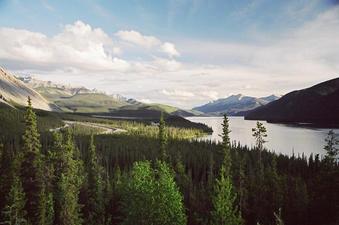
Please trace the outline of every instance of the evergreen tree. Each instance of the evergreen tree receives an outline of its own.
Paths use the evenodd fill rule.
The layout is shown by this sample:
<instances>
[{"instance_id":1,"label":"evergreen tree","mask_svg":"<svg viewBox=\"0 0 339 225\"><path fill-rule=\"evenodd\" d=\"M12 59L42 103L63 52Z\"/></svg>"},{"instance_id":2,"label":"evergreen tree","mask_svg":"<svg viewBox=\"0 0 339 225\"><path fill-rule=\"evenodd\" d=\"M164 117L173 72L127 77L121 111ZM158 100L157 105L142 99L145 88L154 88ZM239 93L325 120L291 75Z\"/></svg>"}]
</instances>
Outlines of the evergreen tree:
<instances>
[{"instance_id":1,"label":"evergreen tree","mask_svg":"<svg viewBox=\"0 0 339 225\"><path fill-rule=\"evenodd\" d=\"M168 156L167 153L167 137L165 125L164 116L162 112L161 115L159 123L159 134L158 134L160 149L160 159L164 161L166 161Z\"/></svg>"},{"instance_id":2,"label":"evergreen tree","mask_svg":"<svg viewBox=\"0 0 339 225\"><path fill-rule=\"evenodd\" d=\"M37 129L37 125L36 116L33 110L30 97L28 97L28 106L26 110L25 119L25 131L23 137L23 157L21 165L21 180L23 188L26 198L25 210L27 211L28 218L28 222L36 225L41 224L45 224L45 207L46 209L44 198L44 177L43 168L42 155L40 151L41 145L39 139L39 134Z\"/></svg>"},{"instance_id":3,"label":"evergreen tree","mask_svg":"<svg viewBox=\"0 0 339 225\"><path fill-rule=\"evenodd\" d=\"M224 174L224 169L222 166L220 177L216 181L214 192L215 193L212 199L213 209L211 214L212 218L211 220L211 224L216 225L238 225L243 223L238 207L234 206L235 205L236 197L233 190L231 178L229 176L225 177Z\"/></svg>"},{"instance_id":4,"label":"evergreen tree","mask_svg":"<svg viewBox=\"0 0 339 225\"><path fill-rule=\"evenodd\" d=\"M37 120L36 115L33 110L31 100L29 96L28 98L28 105L26 109L25 118L25 129L23 137L23 144L24 144L23 148L25 152L25 153L30 152L40 153L40 150L41 146L39 138L40 136L38 132L37 125Z\"/></svg>"},{"instance_id":5,"label":"evergreen tree","mask_svg":"<svg viewBox=\"0 0 339 225\"><path fill-rule=\"evenodd\" d=\"M103 216L103 181L102 177L103 169L99 164L94 143L94 139L93 135L91 135L89 147L89 152L87 166L86 171L87 169L87 196L88 198L85 206L84 206L86 214L86 224L102 224L103 219L102 214Z\"/></svg>"},{"instance_id":6,"label":"evergreen tree","mask_svg":"<svg viewBox=\"0 0 339 225\"><path fill-rule=\"evenodd\" d=\"M235 203L236 199L236 195L234 194L232 181L231 178L231 170L230 142L229 135L230 131L227 117L225 114L222 126L223 126L223 132L222 136L223 144L222 142L223 152L223 162L220 169L219 176L216 180L214 188L214 194L212 200L213 209L211 213L211 224L216 225L238 225L243 223L239 210Z\"/></svg>"},{"instance_id":7,"label":"evergreen tree","mask_svg":"<svg viewBox=\"0 0 339 225\"><path fill-rule=\"evenodd\" d=\"M6 200L6 198L11 188L12 182L13 184L14 164L14 159L13 152L6 148L4 148L3 144L0 144L0 150L1 154L0 163L0 212L2 211L5 206ZM0 214L0 220L2 217L1 212Z\"/></svg>"},{"instance_id":8,"label":"evergreen tree","mask_svg":"<svg viewBox=\"0 0 339 225\"><path fill-rule=\"evenodd\" d=\"M182 225L186 224L186 217L184 212L184 208L181 195L174 181L174 178L172 172L169 168L166 163L158 161L156 163L156 168L152 170L150 162L147 161L143 162L138 162L134 164L131 178L125 186L125 192L123 196L123 211L125 215L125 219L122 224L129 225L156 225L160 224L165 225L170 225L174 224L178 225Z\"/></svg>"},{"instance_id":9,"label":"evergreen tree","mask_svg":"<svg viewBox=\"0 0 339 225\"><path fill-rule=\"evenodd\" d=\"M257 121L256 126L255 128L252 128L252 132L253 132L252 136L254 137L256 142L256 146L258 150L263 150L263 147L264 145L267 141L265 139L267 136L267 131L265 127L262 122Z\"/></svg>"},{"instance_id":10,"label":"evergreen tree","mask_svg":"<svg viewBox=\"0 0 339 225\"><path fill-rule=\"evenodd\" d=\"M43 199L45 203L43 204L45 207L45 225L49 225L53 224L54 220L55 213L54 204L54 195L53 193L55 189L55 168L56 152L49 150L48 149L47 154L44 158L44 162L45 182L43 194L44 194Z\"/></svg>"},{"instance_id":11,"label":"evergreen tree","mask_svg":"<svg viewBox=\"0 0 339 225\"><path fill-rule=\"evenodd\" d=\"M231 147L229 134L230 134L229 124L229 120L225 113L222 125L222 136L221 134L222 140L222 149L220 154L221 164L219 167L223 166L225 171L224 172L226 176L230 175L232 163L231 162L231 158L230 151Z\"/></svg>"},{"instance_id":12,"label":"evergreen tree","mask_svg":"<svg viewBox=\"0 0 339 225\"><path fill-rule=\"evenodd\" d=\"M46 220L46 225L52 225L54 223L54 219L55 213L54 208L53 193L51 192L47 193L46 194L46 218L45 222Z\"/></svg>"},{"instance_id":13,"label":"evergreen tree","mask_svg":"<svg viewBox=\"0 0 339 225\"><path fill-rule=\"evenodd\" d=\"M325 140L326 142L326 144L324 148L326 152L325 160L328 164L332 165L338 162L339 152L339 147L338 149L339 142L336 138L336 136L333 130L330 130Z\"/></svg>"},{"instance_id":14,"label":"evergreen tree","mask_svg":"<svg viewBox=\"0 0 339 225\"><path fill-rule=\"evenodd\" d=\"M72 135L69 129L66 129L65 140L60 150L61 150L57 156L58 168L56 172L55 211L55 215L54 224L63 225L77 225L82 224L81 212L81 208L79 204L79 196L80 188L82 184L83 180L83 174L82 163L77 157ZM60 140L55 140L56 148L60 148ZM58 135L54 136L58 138Z\"/></svg>"},{"instance_id":15,"label":"evergreen tree","mask_svg":"<svg viewBox=\"0 0 339 225\"><path fill-rule=\"evenodd\" d=\"M103 181L104 179L103 197L103 214L100 216L103 217L103 225L110 225L114 224L112 218L113 210L110 209L112 209L113 201L112 203L113 197L113 186L107 171L105 175Z\"/></svg>"},{"instance_id":16,"label":"evergreen tree","mask_svg":"<svg viewBox=\"0 0 339 225\"><path fill-rule=\"evenodd\" d=\"M25 206L25 196L19 177L15 176L9 193L6 200L7 203L5 207L2 212L3 214L3 219L1 223L0 224L15 225L20 225L27 224L27 222L26 218L27 214L24 208Z\"/></svg>"},{"instance_id":17,"label":"evergreen tree","mask_svg":"<svg viewBox=\"0 0 339 225\"><path fill-rule=\"evenodd\" d=\"M27 224L26 218L27 214L24 208L26 200L25 198L25 194L23 190L20 178L18 175L21 161L21 154L19 153L12 157L11 158L11 164L9 164L9 168L6 180L2 180L5 182L9 182L10 187L9 191L6 195L5 202L4 200L5 206L2 211L2 215L1 224ZM2 156L6 158L7 150Z\"/></svg>"},{"instance_id":18,"label":"evergreen tree","mask_svg":"<svg viewBox=\"0 0 339 225\"><path fill-rule=\"evenodd\" d=\"M252 128L252 135L255 139L256 143L256 147L259 152L259 161L258 159L259 167L259 175L262 179L263 170L262 159L261 153L264 148L264 145L267 141L265 139L267 136L267 131L265 127L261 122L257 121L256 126L255 128Z\"/></svg>"},{"instance_id":19,"label":"evergreen tree","mask_svg":"<svg viewBox=\"0 0 339 225\"><path fill-rule=\"evenodd\" d=\"M245 179L244 162L245 160L238 155L240 154L237 154L239 158L238 159L238 175L237 190L239 202L239 211L241 212L245 209L246 203L246 197L247 193L245 185Z\"/></svg>"}]
</instances>

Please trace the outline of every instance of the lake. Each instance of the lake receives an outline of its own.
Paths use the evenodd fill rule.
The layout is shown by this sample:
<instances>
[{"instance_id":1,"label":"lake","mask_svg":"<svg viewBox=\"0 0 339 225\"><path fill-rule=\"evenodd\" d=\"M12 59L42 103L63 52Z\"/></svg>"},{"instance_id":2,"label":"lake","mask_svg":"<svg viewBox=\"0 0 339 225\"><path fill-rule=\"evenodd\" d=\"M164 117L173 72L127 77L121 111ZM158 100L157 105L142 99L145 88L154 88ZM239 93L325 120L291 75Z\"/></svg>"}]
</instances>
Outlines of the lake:
<instances>
[{"instance_id":1,"label":"lake","mask_svg":"<svg viewBox=\"0 0 339 225\"><path fill-rule=\"evenodd\" d=\"M329 130L329 129L302 127L291 125L268 123L264 121L261 121L267 129L268 136L266 139L268 142L264 144L270 151L290 155L294 152L297 156L298 153L302 154L303 153L308 156L312 153L317 154L324 154L325 152L323 148L325 144L325 139ZM231 141L239 141L243 145L254 146L255 142L252 136L252 130L256 125L256 121L246 120L242 117L229 117L231 133L230 134ZM221 124L223 119L222 117L187 117L187 119L193 122L198 122L206 124L213 129L213 133L200 139L204 140L220 141L222 137L218 136L222 133L222 128ZM336 134L339 135L339 129L333 129Z\"/></svg>"}]
</instances>

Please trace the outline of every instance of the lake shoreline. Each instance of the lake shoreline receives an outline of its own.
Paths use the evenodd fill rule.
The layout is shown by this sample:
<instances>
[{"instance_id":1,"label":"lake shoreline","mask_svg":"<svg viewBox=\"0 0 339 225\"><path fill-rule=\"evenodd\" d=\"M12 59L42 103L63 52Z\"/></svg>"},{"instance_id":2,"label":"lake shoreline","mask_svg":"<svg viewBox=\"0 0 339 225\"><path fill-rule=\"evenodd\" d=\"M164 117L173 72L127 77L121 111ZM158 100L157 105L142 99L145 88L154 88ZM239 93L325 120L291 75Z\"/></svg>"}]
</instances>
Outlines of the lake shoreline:
<instances>
[{"instance_id":1,"label":"lake shoreline","mask_svg":"<svg viewBox=\"0 0 339 225\"><path fill-rule=\"evenodd\" d=\"M303 124L296 125L292 124L270 123L265 121L261 121L267 129L268 135L267 140L268 142L264 145L269 151L273 151L279 154L280 153L287 155L298 154L305 154L307 157L310 153L323 155L325 152L323 148L325 144L325 139L330 128L320 128ZM255 141L252 135L252 128L254 128L256 124L256 120L245 120L244 117L234 116L236 117L230 116L229 120L231 132L230 137L232 141L240 142L241 145L253 146L255 145ZM203 123L213 128L213 133L202 138L200 140L220 141L221 139L219 135L222 133L222 128L221 124L224 117L186 117L189 121ZM339 133L339 129L333 129L337 135Z\"/></svg>"},{"instance_id":2,"label":"lake shoreline","mask_svg":"<svg viewBox=\"0 0 339 225\"><path fill-rule=\"evenodd\" d=\"M254 119L250 119L245 116L233 115L235 116L227 116L230 117L237 117L245 119L243 120L254 121L264 121L271 124L276 124L289 125L297 127L313 128L326 129L339 129L339 125L338 123L326 122L309 122L299 121L301 122L296 121L292 121L276 120L272 120ZM196 116L184 117L187 118L196 117L200 118L201 117L210 118L223 117L221 116L214 115L212 116Z\"/></svg>"}]
</instances>

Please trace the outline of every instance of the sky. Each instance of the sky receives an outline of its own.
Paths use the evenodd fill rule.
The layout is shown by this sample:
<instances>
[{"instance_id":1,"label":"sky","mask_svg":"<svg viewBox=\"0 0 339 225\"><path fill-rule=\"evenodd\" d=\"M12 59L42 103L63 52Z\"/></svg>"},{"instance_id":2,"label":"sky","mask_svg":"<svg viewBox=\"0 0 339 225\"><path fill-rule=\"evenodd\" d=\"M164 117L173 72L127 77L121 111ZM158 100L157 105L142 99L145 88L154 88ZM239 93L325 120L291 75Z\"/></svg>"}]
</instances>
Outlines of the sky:
<instances>
[{"instance_id":1,"label":"sky","mask_svg":"<svg viewBox=\"0 0 339 225\"><path fill-rule=\"evenodd\" d=\"M41 79L102 90L109 94L119 94L147 103L162 103L176 106L186 109L237 93L251 96L260 97L273 94L282 95L294 90L304 88L329 79L339 77L339 0L283 0L279 1L263 0L128 0L121 1L67 0L54 1L50 0L0 0L0 66L18 75L33 75Z\"/></svg>"}]
</instances>

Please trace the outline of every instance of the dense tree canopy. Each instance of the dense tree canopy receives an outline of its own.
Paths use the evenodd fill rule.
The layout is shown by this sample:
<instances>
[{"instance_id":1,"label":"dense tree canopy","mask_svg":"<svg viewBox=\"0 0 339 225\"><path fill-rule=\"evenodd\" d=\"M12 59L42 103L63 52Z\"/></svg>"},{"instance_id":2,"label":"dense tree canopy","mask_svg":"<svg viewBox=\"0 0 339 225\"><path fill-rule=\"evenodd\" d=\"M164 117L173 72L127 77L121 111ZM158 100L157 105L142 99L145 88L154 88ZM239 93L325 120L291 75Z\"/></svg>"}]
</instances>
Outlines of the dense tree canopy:
<instances>
[{"instance_id":1,"label":"dense tree canopy","mask_svg":"<svg viewBox=\"0 0 339 225\"><path fill-rule=\"evenodd\" d=\"M230 143L229 136L230 130L226 116L223 123L223 143L188 139L186 134L192 134L192 130L182 132L176 128L166 126L161 122L159 126L143 125L137 122L99 120L95 121L122 127L129 131L118 134L89 134L97 131L71 127L52 132L47 129L39 130L39 121L29 104L24 119L25 129L1 133L0 156L0 223L5 224L68 224L94 224L98 225L119 224L187 224L192 225L215 224L263 224L333 225L338 223L339 199L339 181L338 146L335 133L330 131L324 147L327 153L324 157L317 155L311 155L307 158L303 155L293 156L280 155L267 151L264 147L267 130L259 122L253 132L257 146L251 149L238 143ZM43 127L55 126L46 122ZM21 132L22 137L18 137L17 132ZM0 114L6 117L12 114Z\"/></svg>"}]
</instances>

